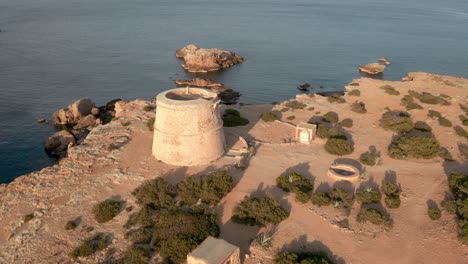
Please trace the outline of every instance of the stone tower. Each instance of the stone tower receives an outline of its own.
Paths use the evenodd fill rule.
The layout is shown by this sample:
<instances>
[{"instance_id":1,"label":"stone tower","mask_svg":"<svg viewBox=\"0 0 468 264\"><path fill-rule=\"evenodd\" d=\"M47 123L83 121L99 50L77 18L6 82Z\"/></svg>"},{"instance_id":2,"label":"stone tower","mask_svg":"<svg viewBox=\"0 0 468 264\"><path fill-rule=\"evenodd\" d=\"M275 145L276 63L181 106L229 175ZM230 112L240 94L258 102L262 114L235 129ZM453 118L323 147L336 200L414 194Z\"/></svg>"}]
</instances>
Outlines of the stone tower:
<instances>
[{"instance_id":1,"label":"stone tower","mask_svg":"<svg viewBox=\"0 0 468 264\"><path fill-rule=\"evenodd\" d=\"M225 140L223 126L218 107L219 101L216 94L210 90L197 88L177 88L160 93L156 99L156 103L157 107L154 128L154 135L152 151L155 158L169 164L181 166L191 166L207 164L221 157L225 151Z\"/></svg>"}]
</instances>

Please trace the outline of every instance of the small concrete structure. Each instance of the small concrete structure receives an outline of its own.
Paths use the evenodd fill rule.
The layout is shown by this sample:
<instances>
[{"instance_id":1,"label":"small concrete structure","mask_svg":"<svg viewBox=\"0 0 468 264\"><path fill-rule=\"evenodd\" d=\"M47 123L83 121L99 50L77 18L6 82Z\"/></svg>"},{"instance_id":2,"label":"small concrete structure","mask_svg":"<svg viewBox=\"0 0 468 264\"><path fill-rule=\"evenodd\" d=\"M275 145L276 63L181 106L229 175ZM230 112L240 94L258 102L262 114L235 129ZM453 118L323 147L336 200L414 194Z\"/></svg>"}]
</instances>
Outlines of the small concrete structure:
<instances>
[{"instance_id":1,"label":"small concrete structure","mask_svg":"<svg viewBox=\"0 0 468 264\"><path fill-rule=\"evenodd\" d=\"M208 89L192 88L187 87L168 90L159 94L156 99L156 105L157 105L154 128L154 134L152 152L155 158L169 164L180 166L191 166L208 164L224 155L226 146L223 128L223 124L218 107L219 101L217 94Z\"/></svg>"},{"instance_id":2,"label":"small concrete structure","mask_svg":"<svg viewBox=\"0 0 468 264\"><path fill-rule=\"evenodd\" d=\"M240 249L236 246L229 243L222 239L217 239L213 237L208 237L195 249L187 256L187 264L240 264Z\"/></svg>"},{"instance_id":3,"label":"small concrete structure","mask_svg":"<svg viewBox=\"0 0 468 264\"><path fill-rule=\"evenodd\" d=\"M329 177L335 180L355 181L359 179L360 173L359 169L351 165L347 164L333 164L329 169L327 173L328 177Z\"/></svg>"},{"instance_id":4,"label":"small concrete structure","mask_svg":"<svg viewBox=\"0 0 468 264\"><path fill-rule=\"evenodd\" d=\"M301 123L296 126L295 138L301 143L305 144L309 144L315 139L315 135L317 127L317 124Z\"/></svg>"}]
</instances>

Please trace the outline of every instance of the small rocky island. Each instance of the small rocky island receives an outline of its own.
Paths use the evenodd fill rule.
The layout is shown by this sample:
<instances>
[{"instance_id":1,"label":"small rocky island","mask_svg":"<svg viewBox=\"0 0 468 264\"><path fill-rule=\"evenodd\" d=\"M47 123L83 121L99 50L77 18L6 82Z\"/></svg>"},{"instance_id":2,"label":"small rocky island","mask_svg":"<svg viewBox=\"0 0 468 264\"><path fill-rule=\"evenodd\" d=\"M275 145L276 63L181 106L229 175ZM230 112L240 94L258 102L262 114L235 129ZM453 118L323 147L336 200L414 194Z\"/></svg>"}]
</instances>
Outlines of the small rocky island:
<instances>
[{"instance_id":1,"label":"small rocky island","mask_svg":"<svg viewBox=\"0 0 468 264\"><path fill-rule=\"evenodd\" d=\"M190 44L176 51L176 57L184 60L186 62L181 66L185 69L190 72L197 73L204 73L212 71L216 71L221 69L228 68L236 64L244 62L244 58L237 54L233 52L226 50L219 49L215 48L211 49L200 48L194 44Z\"/></svg>"},{"instance_id":2,"label":"small rocky island","mask_svg":"<svg viewBox=\"0 0 468 264\"><path fill-rule=\"evenodd\" d=\"M220 242L238 255L243 263L285 263L289 260L306 261L316 260L327 263L466 263L468 234L466 213L468 172L468 79L417 72L408 74L404 81L390 81L362 78L354 80L347 86L344 95L323 96L310 94L301 94L290 100L278 103L258 105L219 105L227 151L222 157L206 165L190 166L177 166L157 161L152 154L155 117L159 107L153 102L141 100L115 102L108 107L96 108L88 99L80 100L54 114L55 122L63 124L74 123L69 133L81 127L92 128L79 144L68 144L62 159L56 165L19 177L9 184L0 186L0 263L157 263L161 261L180 263L203 254L195 250L198 245L213 243L215 236L224 240ZM191 122L204 128L205 122Z\"/></svg>"}]
</instances>

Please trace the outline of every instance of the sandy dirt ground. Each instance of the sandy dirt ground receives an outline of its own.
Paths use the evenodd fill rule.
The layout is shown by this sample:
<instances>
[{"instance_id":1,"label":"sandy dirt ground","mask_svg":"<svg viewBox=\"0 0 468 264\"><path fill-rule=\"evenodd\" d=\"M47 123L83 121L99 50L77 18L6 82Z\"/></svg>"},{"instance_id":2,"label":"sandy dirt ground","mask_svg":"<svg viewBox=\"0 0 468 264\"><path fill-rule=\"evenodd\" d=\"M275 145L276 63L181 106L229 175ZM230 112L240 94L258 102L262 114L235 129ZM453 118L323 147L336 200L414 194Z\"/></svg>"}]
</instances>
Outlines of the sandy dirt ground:
<instances>
[{"instance_id":1,"label":"sandy dirt ground","mask_svg":"<svg viewBox=\"0 0 468 264\"><path fill-rule=\"evenodd\" d=\"M137 206L130 192L147 179L162 177L174 184L191 175L222 169L226 170L235 178L235 187L218 205L218 222L221 229L220 237L240 247L244 263L272 263L274 254L282 250L324 250L338 263L468 263L468 248L457 239L457 225L453 216L443 212L441 220L433 221L427 216L427 204L430 199L439 204L448 188L447 173L455 170L468 172L468 164L460 154L458 146L467 143L466 139L455 134L453 127L443 127L426 115L429 109L437 110L455 125L463 125L458 117L462 112L459 105L468 103L468 79L419 73L409 73L410 81L391 82L366 78L357 79L346 90L359 89L361 93L360 97L345 95L346 104L330 104L325 97L317 96L312 97L302 96L297 98L308 106L304 109L281 112L286 102L276 105L223 106L222 109L235 108L251 121L246 127L225 128L229 146L240 147L235 135L241 135L256 150L245 162L246 170L235 169L236 158L225 157L206 166L188 167L176 167L156 161L151 155L152 133L146 126L146 121L155 114L143 111L143 107L151 103L139 100L122 104L115 120L108 124L99 126L93 130L84 143L69 150L69 157L52 167L20 177L10 184L0 186L0 263L111 263L130 243L124 239L125 230L123 226L131 212L123 211L112 221L102 224L97 223L90 212L96 202L111 197L118 197L126 201L126 206ZM402 203L399 209L388 209L379 205L393 220L393 228L389 230L356 221L356 215L361 205L356 202L348 214L330 206L318 208L310 203L298 204L293 196L275 187L275 179L284 172L297 171L314 181L314 186L325 190L337 182L327 177L327 169L335 162L357 163L361 153L367 151L371 146L382 152L381 165L366 168L365 177L346 187L354 190L371 185L380 185L386 175L394 176L402 188ZM440 143L450 151L456 161L447 163L440 158L428 160L393 160L385 153L394 133L381 129L378 121L387 107L393 110L405 110L399 100L411 90L450 95L451 106L421 104L424 108L409 111L414 121L426 121ZM311 145L303 145L294 141L294 129L283 122L294 124L310 121L312 117L322 115L329 111L338 113L340 120L351 118L355 124L347 130L355 148L352 154L340 157L329 154L324 150L325 141L317 138ZM243 226L231 222L232 210L245 195L271 195L290 211L290 217L277 226L264 228ZM81 241L96 232L108 232L114 234L111 247L88 258L73 260L68 255ZM273 244L268 250L250 245L257 235L265 231L273 233ZM272 111L278 114L282 122L267 122L259 120L260 113ZM350 110L350 104L359 100L366 104L367 114L358 114ZM65 231L64 226L67 221L79 217L80 225L76 230ZM389 84L400 92L399 96L388 95L379 87ZM35 218L25 223L22 219L28 213L33 213ZM349 227L339 227L337 221L348 219ZM108 147L113 142L119 149L110 151ZM294 120L286 119L294 114Z\"/></svg>"}]
</instances>

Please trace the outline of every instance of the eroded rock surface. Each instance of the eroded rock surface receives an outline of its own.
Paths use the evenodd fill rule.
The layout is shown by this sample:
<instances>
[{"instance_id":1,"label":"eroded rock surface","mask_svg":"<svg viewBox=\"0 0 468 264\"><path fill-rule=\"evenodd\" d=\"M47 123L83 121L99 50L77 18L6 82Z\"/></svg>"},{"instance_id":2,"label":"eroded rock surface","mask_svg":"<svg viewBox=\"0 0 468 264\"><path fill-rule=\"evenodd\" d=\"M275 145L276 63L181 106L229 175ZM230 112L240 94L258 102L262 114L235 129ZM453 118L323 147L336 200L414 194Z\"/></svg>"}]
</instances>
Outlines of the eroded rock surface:
<instances>
[{"instance_id":1,"label":"eroded rock surface","mask_svg":"<svg viewBox=\"0 0 468 264\"><path fill-rule=\"evenodd\" d=\"M378 63L371 63L369 64L361 65L359 68L360 71L371 75L376 75L381 74L383 73L385 69L385 65L382 65Z\"/></svg>"},{"instance_id":2,"label":"eroded rock surface","mask_svg":"<svg viewBox=\"0 0 468 264\"><path fill-rule=\"evenodd\" d=\"M217 49L218 48L208 49L200 48L193 44L191 44L176 51L176 57L181 58L186 62L181 66L185 69L190 72L206 72L219 70L225 68L227 68L244 61L243 57L233 52L227 50Z\"/></svg>"}]
</instances>

